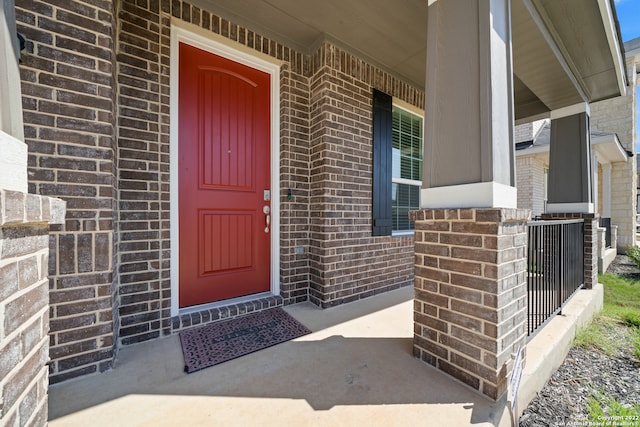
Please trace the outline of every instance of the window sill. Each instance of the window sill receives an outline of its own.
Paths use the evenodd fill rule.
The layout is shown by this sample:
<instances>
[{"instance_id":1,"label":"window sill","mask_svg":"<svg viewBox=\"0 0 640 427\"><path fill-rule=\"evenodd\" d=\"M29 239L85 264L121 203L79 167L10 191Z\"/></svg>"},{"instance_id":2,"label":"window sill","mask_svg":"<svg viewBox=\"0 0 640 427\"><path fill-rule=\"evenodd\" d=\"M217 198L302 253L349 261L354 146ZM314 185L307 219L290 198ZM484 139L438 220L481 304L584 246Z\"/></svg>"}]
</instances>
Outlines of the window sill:
<instances>
[{"instance_id":1,"label":"window sill","mask_svg":"<svg viewBox=\"0 0 640 427\"><path fill-rule=\"evenodd\" d=\"M399 237L412 236L416 233L415 232L414 230L408 230L406 231L393 231L392 233L392 237Z\"/></svg>"}]
</instances>

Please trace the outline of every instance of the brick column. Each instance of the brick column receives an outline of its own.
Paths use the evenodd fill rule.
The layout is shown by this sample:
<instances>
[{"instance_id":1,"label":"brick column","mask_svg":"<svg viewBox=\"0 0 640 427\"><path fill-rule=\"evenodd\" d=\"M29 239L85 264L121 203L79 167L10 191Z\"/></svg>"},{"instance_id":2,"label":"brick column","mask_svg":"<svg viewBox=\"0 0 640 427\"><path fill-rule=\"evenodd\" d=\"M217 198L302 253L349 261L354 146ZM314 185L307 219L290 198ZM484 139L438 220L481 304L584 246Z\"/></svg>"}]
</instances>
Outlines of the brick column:
<instances>
[{"instance_id":1,"label":"brick column","mask_svg":"<svg viewBox=\"0 0 640 427\"><path fill-rule=\"evenodd\" d=\"M599 215L592 213L546 213L541 216L545 220L559 220L584 219L584 287L587 289L592 289L594 285L598 283L598 236L597 232L599 225Z\"/></svg>"},{"instance_id":2,"label":"brick column","mask_svg":"<svg viewBox=\"0 0 640 427\"><path fill-rule=\"evenodd\" d=\"M527 223L531 211L505 208L471 208L467 209L430 209L410 212L410 218L415 221L415 289L414 312L414 355L496 400L507 390L508 378L512 363L512 353L525 344L527 299L526 268Z\"/></svg>"},{"instance_id":3,"label":"brick column","mask_svg":"<svg viewBox=\"0 0 640 427\"><path fill-rule=\"evenodd\" d=\"M47 391L49 380L47 363L49 359L49 285L47 269L49 257L49 224L64 222L65 204L61 200L13 191L0 189L0 425L45 425L47 421Z\"/></svg>"},{"instance_id":4,"label":"brick column","mask_svg":"<svg viewBox=\"0 0 640 427\"><path fill-rule=\"evenodd\" d=\"M130 98L131 93L115 86L115 9L122 7L123 16L129 16L123 2L106 1L41 2L36 5L32 0L15 0L18 31L27 36L26 48L22 53L20 68L25 141L28 146L28 189L30 193L60 198L67 202L66 221L51 228L51 246L56 252L49 265L50 289L50 383L110 369L114 360L120 322L118 315L118 260L114 255L118 246L116 228L118 195L125 199L119 208L124 212L135 204L125 197L140 188L136 183L125 182L118 185L116 180L134 173L126 170L116 174L116 157L136 150L144 144L134 140L137 134L148 134L145 127L137 127L135 135L129 129L119 131L119 136L129 142L131 146L116 147L116 97ZM147 242L138 242L135 267L145 263L157 263L153 271L160 271L159 261L151 257ZM122 228L124 235L143 235L142 214L139 222ZM142 62L142 48L132 53L124 48L117 51L125 58L135 56ZM145 187L139 204L143 204L155 194ZM123 288L130 292L139 292L138 284L123 282ZM140 101L136 107L152 115L154 110ZM138 168L126 158L119 158L119 165ZM146 92L146 97L159 96L157 90ZM133 262L120 271L130 274ZM127 117L119 121L131 126L132 121ZM158 293L160 285L148 285ZM137 294L139 304L146 302ZM158 214L150 209L148 215ZM136 173L148 172L140 168Z\"/></svg>"}]
</instances>

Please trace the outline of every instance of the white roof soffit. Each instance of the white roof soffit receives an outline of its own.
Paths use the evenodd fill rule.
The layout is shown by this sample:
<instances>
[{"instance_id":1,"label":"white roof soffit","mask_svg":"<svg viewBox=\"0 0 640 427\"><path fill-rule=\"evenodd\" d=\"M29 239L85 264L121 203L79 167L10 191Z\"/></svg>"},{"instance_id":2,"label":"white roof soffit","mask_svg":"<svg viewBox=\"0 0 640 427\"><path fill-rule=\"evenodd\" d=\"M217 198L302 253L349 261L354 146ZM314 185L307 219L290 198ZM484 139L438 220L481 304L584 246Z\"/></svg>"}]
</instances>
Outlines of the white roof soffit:
<instances>
[{"instance_id":1,"label":"white roof soffit","mask_svg":"<svg viewBox=\"0 0 640 427\"><path fill-rule=\"evenodd\" d=\"M542 106L546 106L546 112L582 102L593 102L626 94L626 68L614 11L610 0L582 0L578 2L569 0L514 0L512 4L514 65L514 74L530 92L527 98L527 109L516 110L516 120L544 113ZM535 107L531 95L535 95L542 105Z\"/></svg>"},{"instance_id":2,"label":"white roof soffit","mask_svg":"<svg viewBox=\"0 0 640 427\"><path fill-rule=\"evenodd\" d=\"M544 145L538 146L534 145L525 149L517 150L515 151L516 157L527 156L541 154L548 154L550 150L550 146L548 145Z\"/></svg>"},{"instance_id":3,"label":"white roof soffit","mask_svg":"<svg viewBox=\"0 0 640 427\"><path fill-rule=\"evenodd\" d=\"M621 40L618 31L618 24L614 15L615 12L612 8L612 4L610 0L598 0L603 23L608 43L609 43L610 51L613 57L614 66L618 82L618 87L620 91L620 95L626 95L626 66L623 53L623 46L620 46Z\"/></svg>"},{"instance_id":4,"label":"white roof soffit","mask_svg":"<svg viewBox=\"0 0 640 427\"><path fill-rule=\"evenodd\" d=\"M640 37L637 38L633 39L624 43L624 47L625 53L627 60L633 58L635 63L640 66Z\"/></svg>"},{"instance_id":5,"label":"white roof soffit","mask_svg":"<svg viewBox=\"0 0 640 427\"><path fill-rule=\"evenodd\" d=\"M591 146L598 153L598 162L602 164L620 162L626 162L628 158L627 152L622 146L616 134L606 132L592 131L590 137ZM547 127L547 132L540 138L534 138L535 143L529 147L522 149L516 151L516 157L543 154L548 155L550 149L549 136L549 128Z\"/></svg>"},{"instance_id":6,"label":"white roof soffit","mask_svg":"<svg viewBox=\"0 0 640 427\"><path fill-rule=\"evenodd\" d=\"M591 139L592 148L598 153L598 163L604 163L625 162L628 160L628 156L619 141L616 135L611 133L607 133L600 135L594 135L592 132Z\"/></svg>"},{"instance_id":7,"label":"white roof soffit","mask_svg":"<svg viewBox=\"0 0 640 427\"><path fill-rule=\"evenodd\" d=\"M621 64L619 44L616 40L617 30L612 0L512 0L512 12L514 88L516 120L534 117L548 117L549 111L583 102L588 102L620 95L620 72L614 68ZM190 0L191 4L306 54L313 53L321 40L328 40L419 88L424 88L426 56L427 11L430 0L327 0L320 2L293 0Z\"/></svg>"}]
</instances>

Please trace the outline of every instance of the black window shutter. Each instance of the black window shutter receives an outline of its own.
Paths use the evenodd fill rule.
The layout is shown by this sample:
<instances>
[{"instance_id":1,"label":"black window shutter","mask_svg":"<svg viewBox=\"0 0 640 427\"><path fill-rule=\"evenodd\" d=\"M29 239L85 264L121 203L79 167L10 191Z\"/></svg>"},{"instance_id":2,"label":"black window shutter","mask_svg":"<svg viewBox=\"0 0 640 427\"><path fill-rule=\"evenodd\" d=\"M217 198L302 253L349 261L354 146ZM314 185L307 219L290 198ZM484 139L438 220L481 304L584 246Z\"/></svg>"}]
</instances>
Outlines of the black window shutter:
<instances>
[{"instance_id":1,"label":"black window shutter","mask_svg":"<svg viewBox=\"0 0 640 427\"><path fill-rule=\"evenodd\" d=\"M384 236L392 234L392 197L391 193L392 185L392 96L374 89L373 94L373 193L372 199L373 223L372 236Z\"/></svg>"}]
</instances>

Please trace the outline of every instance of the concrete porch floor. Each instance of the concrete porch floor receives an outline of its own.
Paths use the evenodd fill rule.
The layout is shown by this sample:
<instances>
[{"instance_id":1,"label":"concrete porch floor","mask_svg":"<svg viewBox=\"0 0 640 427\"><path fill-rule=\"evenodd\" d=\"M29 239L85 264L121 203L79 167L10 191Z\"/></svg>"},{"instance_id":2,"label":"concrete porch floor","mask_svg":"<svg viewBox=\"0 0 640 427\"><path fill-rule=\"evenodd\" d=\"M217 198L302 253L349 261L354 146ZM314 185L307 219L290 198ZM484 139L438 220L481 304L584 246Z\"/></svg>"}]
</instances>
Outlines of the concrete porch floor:
<instances>
[{"instance_id":1,"label":"concrete porch floor","mask_svg":"<svg viewBox=\"0 0 640 427\"><path fill-rule=\"evenodd\" d=\"M179 425L272 426L352 426L511 425L507 401L494 402L412 356L412 333L413 288L410 287L324 311L309 303L285 307L287 311L313 331L309 335L191 374L183 373L184 363L178 335L122 348L115 369L102 374L87 377L52 386L49 390L49 417L51 426L174 426Z\"/></svg>"}]
</instances>

